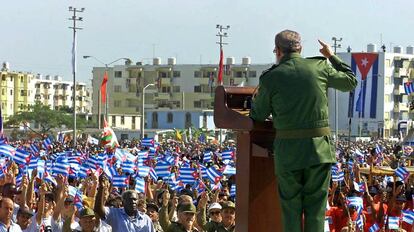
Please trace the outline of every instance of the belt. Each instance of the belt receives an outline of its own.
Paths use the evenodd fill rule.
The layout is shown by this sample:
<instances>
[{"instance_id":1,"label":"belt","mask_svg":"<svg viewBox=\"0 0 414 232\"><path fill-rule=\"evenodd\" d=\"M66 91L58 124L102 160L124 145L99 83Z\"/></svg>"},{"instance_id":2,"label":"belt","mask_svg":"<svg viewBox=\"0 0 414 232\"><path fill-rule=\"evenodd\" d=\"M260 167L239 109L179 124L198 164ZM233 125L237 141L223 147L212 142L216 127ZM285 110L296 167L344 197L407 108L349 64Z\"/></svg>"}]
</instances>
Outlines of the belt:
<instances>
[{"instance_id":1,"label":"belt","mask_svg":"<svg viewBox=\"0 0 414 232\"><path fill-rule=\"evenodd\" d=\"M276 133L275 138L282 139L295 139L306 138L319 137L323 136L330 135L330 128L328 127L321 127L321 128L301 129L284 130L280 130L276 129Z\"/></svg>"}]
</instances>

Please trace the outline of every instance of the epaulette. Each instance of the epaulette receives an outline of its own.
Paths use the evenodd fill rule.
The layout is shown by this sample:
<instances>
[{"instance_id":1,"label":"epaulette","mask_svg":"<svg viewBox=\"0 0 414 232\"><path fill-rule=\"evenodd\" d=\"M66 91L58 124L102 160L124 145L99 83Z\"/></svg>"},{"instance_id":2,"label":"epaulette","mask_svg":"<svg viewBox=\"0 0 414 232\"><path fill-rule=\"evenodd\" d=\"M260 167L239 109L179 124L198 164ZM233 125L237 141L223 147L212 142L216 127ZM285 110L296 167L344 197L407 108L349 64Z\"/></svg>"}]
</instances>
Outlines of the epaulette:
<instances>
[{"instance_id":1,"label":"epaulette","mask_svg":"<svg viewBox=\"0 0 414 232\"><path fill-rule=\"evenodd\" d=\"M316 56L312 57L306 57L306 59L315 59L322 60L326 60L327 58L323 56Z\"/></svg>"},{"instance_id":2,"label":"epaulette","mask_svg":"<svg viewBox=\"0 0 414 232\"><path fill-rule=\"evenodd\" d=\"M271 71L276 68L279 64L275 64L273 65L269 68L265 70L262 72L261 76L263 76L267 73Z\"/></svg>"}]
</instances>

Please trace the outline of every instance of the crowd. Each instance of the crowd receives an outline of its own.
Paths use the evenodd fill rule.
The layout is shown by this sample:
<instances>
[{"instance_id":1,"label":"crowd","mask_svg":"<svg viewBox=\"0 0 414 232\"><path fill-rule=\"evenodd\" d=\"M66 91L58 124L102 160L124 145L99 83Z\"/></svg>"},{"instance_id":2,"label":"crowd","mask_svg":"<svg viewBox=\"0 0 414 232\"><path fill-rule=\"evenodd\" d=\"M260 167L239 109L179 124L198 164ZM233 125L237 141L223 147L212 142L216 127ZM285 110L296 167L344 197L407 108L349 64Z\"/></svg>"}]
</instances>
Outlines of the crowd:
<instances>
[{"instance_id":1,"label":"crowd","mask_svg":"<svg viewBox=\"0 0 414 232\"><path fill-rule=\"evenodd\" d=\"M215 144L194 140L187 143L170 139L159 143L150 138L141 140L121 142L118 147L105 147L85 141L79 141L77 151L73 152L70 142L46 138L42 140L0 141L0 231L180 231L235 231L235 200L236 194L235 177L236 149L234 143ZM414 219L413 203L414 179L410 174L412 148L384 140L377 140L369 142L337 142L337 163L332 166L332 175L326 212L325 225L326 231L338 232L343 231L412 231ZM373 173L373 169L386 170Z\"/></svg>"},{"instance_id":2,"label":"crowd","mask_svg":"<svg viewBox=\"0 0 414 232\"><path fill-rule=\"evenodd\" d=\"M170 139L159 144L151 138L133 141L125 141L114 147L80 141L75 152L68 141L48 137L42 140L0 141L0 231L110 231L140 231L144 232L175 231L235 231L235 172L236 152L234 143L215 144L194 140L187 143Z\"/></svg>"}]
</instances>

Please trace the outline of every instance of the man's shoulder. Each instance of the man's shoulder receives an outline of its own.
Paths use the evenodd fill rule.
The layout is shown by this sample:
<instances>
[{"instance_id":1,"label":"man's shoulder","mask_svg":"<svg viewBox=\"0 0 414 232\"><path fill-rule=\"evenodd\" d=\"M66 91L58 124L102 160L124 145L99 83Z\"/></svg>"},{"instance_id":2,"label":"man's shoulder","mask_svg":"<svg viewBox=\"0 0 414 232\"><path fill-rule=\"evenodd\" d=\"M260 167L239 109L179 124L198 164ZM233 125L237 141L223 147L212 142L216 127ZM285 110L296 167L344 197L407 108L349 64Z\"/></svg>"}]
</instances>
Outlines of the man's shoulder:
<instances>
[{"instance_id":1,"label":"man's shoulder","mask_svg":"<svg viewBox=\"0 0 414 232\"><path fill-rule=\"evenodd\" d=\"M168 226L167 231L168 232L186 232L185 228L179 223L177 222L170 222L172 223ZM193 228L192 232L197 232L199 231L195 228Z\"/></svg>"},{"instance_id":2,"label":"man's shoulder","mask_svg":"<svg viewBox=\"0 0 414 232\"><path fill-rule=\"evenodd\" d=\"M272 71L276 69L279 65L280 64L275 64L273 65L269 68L263 71L260 77L260 78L268 74Z\"/></svg>"}]
</instances>

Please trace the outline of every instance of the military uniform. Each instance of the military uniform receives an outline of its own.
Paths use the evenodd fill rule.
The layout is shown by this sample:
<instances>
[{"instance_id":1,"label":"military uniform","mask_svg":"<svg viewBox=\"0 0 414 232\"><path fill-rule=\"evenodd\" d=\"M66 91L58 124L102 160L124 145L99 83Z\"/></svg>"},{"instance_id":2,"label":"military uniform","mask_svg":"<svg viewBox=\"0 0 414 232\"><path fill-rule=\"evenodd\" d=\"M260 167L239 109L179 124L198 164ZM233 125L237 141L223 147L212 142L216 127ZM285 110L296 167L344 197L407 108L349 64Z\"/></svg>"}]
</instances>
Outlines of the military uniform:
<instances>
[{"instance_id":1,"label":"military uniform","mask_svg":"<svg viewBox=\"0 0 414 232\"><path fill-rule=\"evenodd\" d=\"M235 230L235 225L231 225L230 227L226 228L222 223L211 221L207 222L206 217L206 211L205 207L200 207L197 214L197 222L200 227L206 232L234 232ZM235 204L231 202L228 202L223 204L224 208L223 209L227 207L229 208L233 208L235 211Z\"/></svg>"},{"instance_id":2,"label":"military uniform","mask_svg":"<svg viewBox=\"0 0 414 232\"><path fill-rule=\"evenodd\" d=\"M356 87L357 81L350 67L341 61L336 55L329 58L330 65L324 57L302 58L299 53L288 53L283 56L279 63L262 74L257 94L254 98L250 117L256 121L264 121L272 114L273 125L276 130L276 137L274 143L275 167L282 210L284 230L292 232L301 231L302 211L305 215L305 231L323 231L325 207L327 200L327 193L330 177L331 164L336 162L333 142L330 136L327 89L331 87L342 91L350 91Z\"/></svg>"}]
</instances>

